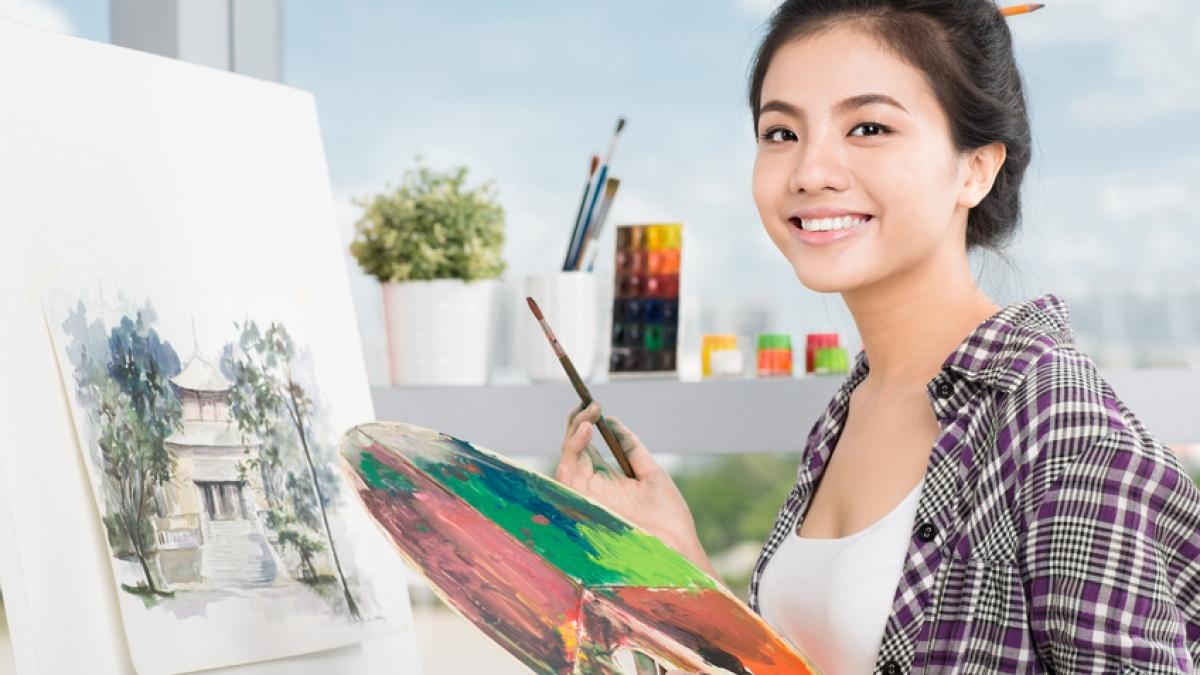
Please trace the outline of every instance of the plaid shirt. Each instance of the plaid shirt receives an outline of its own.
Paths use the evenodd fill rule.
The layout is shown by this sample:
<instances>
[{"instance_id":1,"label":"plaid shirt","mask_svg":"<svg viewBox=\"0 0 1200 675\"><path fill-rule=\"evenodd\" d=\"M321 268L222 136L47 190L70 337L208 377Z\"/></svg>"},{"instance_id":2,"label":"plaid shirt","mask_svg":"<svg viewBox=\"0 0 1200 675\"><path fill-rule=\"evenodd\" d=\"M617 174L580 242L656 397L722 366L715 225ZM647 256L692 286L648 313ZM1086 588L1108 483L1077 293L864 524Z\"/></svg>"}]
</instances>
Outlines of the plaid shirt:
<instances>
[{"instance_id":1,"label":"plaid shirt","mask_svg":"<svg viewBox=\"0 0 1200 675\"><path fill-rule=\"evenodd\" d=\"M1052 294L1007 306L975 327L926 387L941 430L932 449L907 555L877 657L875 673L939 672L1004 673L1188 673L1200 660L1200 492L1171 450L1157 441L1100 377L1092 361L1075 346L1066 303ZM757 593L762 572L783 539L797 530L846 419L850 394L869 372L865 351L860 351L849 375L809 433L794 486L786 498L755 567L750 584L749 605L759 613Z\"/></svg>"}]
</instances>

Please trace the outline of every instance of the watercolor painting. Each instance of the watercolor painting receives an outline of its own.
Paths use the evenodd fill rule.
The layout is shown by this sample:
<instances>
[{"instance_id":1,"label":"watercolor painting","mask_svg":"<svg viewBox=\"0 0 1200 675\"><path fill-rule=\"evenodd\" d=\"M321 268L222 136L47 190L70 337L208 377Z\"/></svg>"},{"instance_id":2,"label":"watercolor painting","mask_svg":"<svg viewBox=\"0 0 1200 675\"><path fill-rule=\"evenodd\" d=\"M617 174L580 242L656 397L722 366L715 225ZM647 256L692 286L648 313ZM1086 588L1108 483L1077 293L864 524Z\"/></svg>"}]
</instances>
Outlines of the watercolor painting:
<instances>
[{"instance_id":1,"label":"watercolor painting","mask_svg":"<svg viewBox=\"0 0 1200 675\"><path fill-rule=\"evenodd\" d=\"M356 562L356 546L341 512L360 507L338 465L337 442L340 436L328 422L328 404L313 374L313 353L294 337L291 327L270 317L245 316L214 322L209 312L163 303L162 314L173 313L177 328L190 318L191 335L168 331L152 298L133 303L123 293L116 303L98 302L88 294L56 292L46 308L81 448L88 468L126 619L131 611L155 622L153 638L129 634L131 650L152 638L162 650L162 639L251 641L279 647L271 639L303 625L323 631L326 638L284 651L312 651L375 635L385 616L369 576ZM200 342L200 324L208 341Z\"/></svg>"},{"instance_id":2,"label":"watercolor painting","mask_svg":"<svg viewBox=\"0 0 1200 675\"><path fill-rule=\"evenodd\" d=\"M357 426L344 435L340 449L361 500L407 561L426 578L445 601L526 666L538 673L625 673L658 672L655 665L707 673L802 674L818 672L810 662L731 593L661 541L572 490L470 442L411 424L379 422Z\"/></svg>"}]
</instances>

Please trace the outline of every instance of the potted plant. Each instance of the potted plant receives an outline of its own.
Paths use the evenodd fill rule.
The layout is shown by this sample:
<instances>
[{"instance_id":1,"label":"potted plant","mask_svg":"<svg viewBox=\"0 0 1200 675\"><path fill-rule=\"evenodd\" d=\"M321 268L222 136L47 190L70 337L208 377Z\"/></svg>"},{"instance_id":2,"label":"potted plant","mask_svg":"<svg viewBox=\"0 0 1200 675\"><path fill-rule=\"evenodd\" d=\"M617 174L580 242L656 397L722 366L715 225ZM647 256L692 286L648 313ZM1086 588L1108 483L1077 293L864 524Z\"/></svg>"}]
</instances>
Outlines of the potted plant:
<instances>
[{"instance_id":1,"label":"potted plant","mask_svg":"<svg viewBox=\"0 0 1200 675\"><path fill-rule=\"evenodd\" d=\"M460 166L441 173L422 164L418 154L417 167L406 171L401 185L355 202L365 210L356 224L350 251L364 271L381 281L387 331L391 380L394 385L479 385L487 382L491 339L490 328L498 277L503 273L504 211L496 201L492 180L472 189L466 186L467 168Z\"/></svg>"}]
</instances>

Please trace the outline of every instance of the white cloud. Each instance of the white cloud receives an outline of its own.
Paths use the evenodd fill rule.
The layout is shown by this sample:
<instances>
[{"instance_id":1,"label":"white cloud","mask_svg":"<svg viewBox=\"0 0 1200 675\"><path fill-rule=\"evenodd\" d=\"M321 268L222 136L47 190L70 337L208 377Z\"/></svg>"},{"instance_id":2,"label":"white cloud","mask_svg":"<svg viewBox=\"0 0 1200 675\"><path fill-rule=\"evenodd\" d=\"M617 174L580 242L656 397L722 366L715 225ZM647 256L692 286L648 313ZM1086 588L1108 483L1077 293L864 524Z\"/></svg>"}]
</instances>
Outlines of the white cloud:
<instances>
[{"instance_id":1,"label":"white cloud","mask_svg":"<svg viewBox=\"0 0 1200 675\"><path fill-rule=\"evenodd\" d=\"M1086 91L1071 105L1070 112L1075 119L1105 126L1141 122L1155 117L1200 110L1200 81L1195 74L1200 68L1200 12L1194 0L1156 0L1152 2L1129 2L1122 0L1057 0L1036 13L1012 18L1015 43L1046 47L1065 47L1087 45L1107 45L1107 84Z\"/></svg>"},{"instance_id":2,"label":"white cloud","mask_svg":"<svg viewBox=\"0 0 1200 675\"><path fill-rule=\"evenodd\" d=\"M73 23L65 11L46 0L0 0L0 18L24 25L60 33L73 34L77 32Z\"/></svg>"},{"instance_id":3,"label":"white cloud","mask_svg":"<svg viewBox=\"0 0 1200 675\"><path fill-rule=\"evenodd\" d=\"M1160 294L1176 287L1200 290L1200 280L1196 276L1199 222L1194 209L1193 185L1200 184L1200 160L1184 159L1162 164L1087 172L1048 178L1027 203L1025 224L1017 256L1055 288L1071 283L1072 279L1095 281L1096 291L1110 283L1125 287L1155 288Z\"/></svg>"}]
</instances>

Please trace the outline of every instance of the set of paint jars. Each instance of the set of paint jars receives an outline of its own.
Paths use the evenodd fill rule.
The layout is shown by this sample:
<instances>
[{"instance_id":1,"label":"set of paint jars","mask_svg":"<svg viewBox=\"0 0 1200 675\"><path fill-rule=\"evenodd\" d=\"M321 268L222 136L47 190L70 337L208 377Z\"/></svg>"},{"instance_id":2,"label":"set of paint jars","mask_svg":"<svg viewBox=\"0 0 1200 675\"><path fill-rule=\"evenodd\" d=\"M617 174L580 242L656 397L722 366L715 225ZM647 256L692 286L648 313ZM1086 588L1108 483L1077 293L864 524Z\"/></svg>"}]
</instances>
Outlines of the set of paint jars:
<instances>
[{"instance_id":1,"label":"set of paint jars","mask_svg":"<svg viewBox=\"0 0 1200 675\"><path fill-rule=\"evenodd\" d=\"M806 335L806 360L805 373L818 375L831 374L840 374L848 372L848 355L844 347L838 346L838 333L811 333Z\"/></svg>"},{"instance_id":2,"label":"set of paint jars","mask_svg":"<svg viewBox=\"0 0 1200 675\"><path fill-rule=\"evenodd\" d=\"M744 365L742 352L738 347L737 334L705 334L702 339L701 356L702 376L706 378L739 377L743 375ZM806 337L804 374L819 375L848 373L848 355L846 349L840 346L837 333L809 333ZM794 364L791 336L785 333L762 333L757 335L757 373L758 378L792 377Z\"/></svg>"},{"instance_id":3,"label":"set of paint jars","mask_svg":"<svg viewBox=\"0 0 1200 675\"><path fill-rule=\"evenodd\" d=\"M783 333L764 333L758 335L757 368L758 377L791 377L793 372L793 367L791 335Z\"/></svg>"},{"instance_id":4,"label":"set of paint jars","mask_svg":"<svg viewBox=\"0 0 1200 675\"><path fill-rule=\"evenodd\" d=\"M743 356L737 344L737 336L733 334L711 334L703 336L701 352L702 374L703 378L726 377L737 377L741 375L744 369Z\"/></svg>"}]
</instances>

